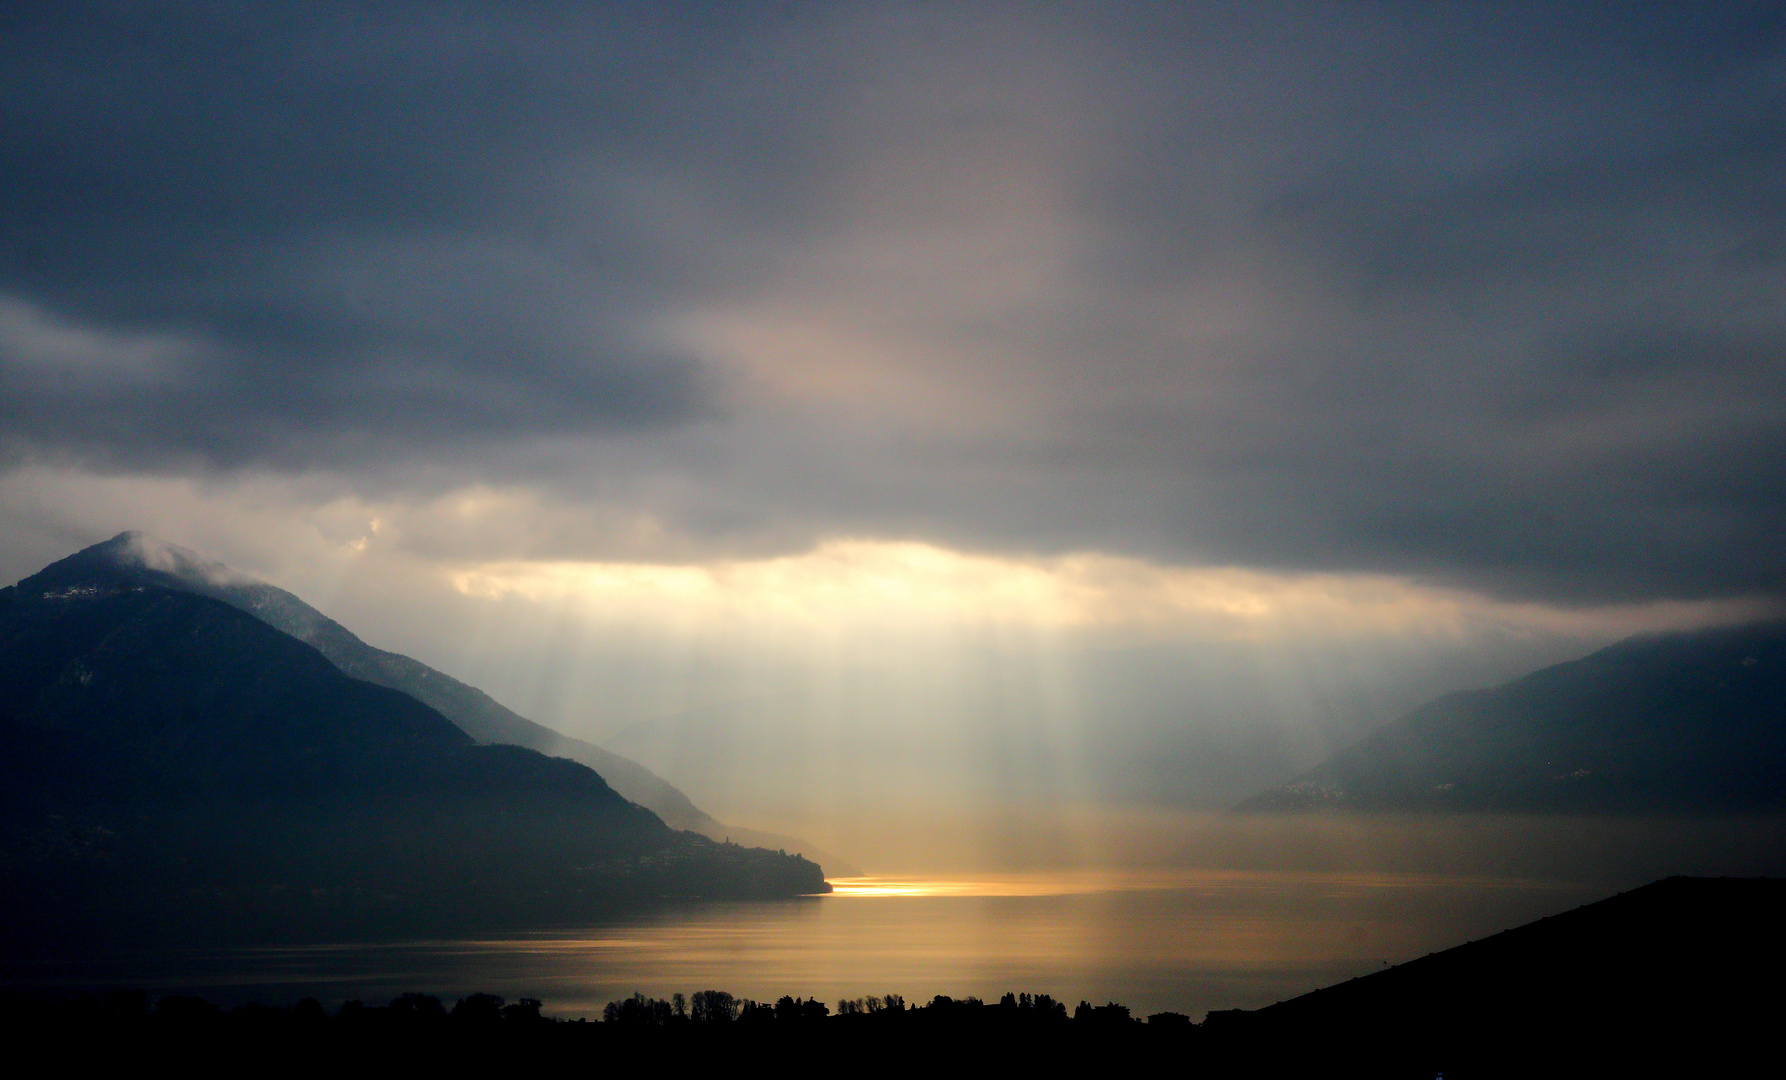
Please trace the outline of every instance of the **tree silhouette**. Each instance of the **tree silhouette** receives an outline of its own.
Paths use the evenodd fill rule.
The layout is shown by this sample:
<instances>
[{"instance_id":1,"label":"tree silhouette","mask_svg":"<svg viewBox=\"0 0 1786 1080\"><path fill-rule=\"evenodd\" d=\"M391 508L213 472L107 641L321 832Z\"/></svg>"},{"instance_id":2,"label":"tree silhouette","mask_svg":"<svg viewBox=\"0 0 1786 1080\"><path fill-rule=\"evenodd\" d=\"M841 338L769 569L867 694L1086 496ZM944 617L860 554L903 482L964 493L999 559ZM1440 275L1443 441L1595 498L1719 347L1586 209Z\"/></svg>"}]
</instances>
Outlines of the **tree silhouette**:
<instances>
[{"instance_id":1,"label":"tree silhouette","mask_svg":"<svg viewBox=\"0 0 1786 1080\"><path fill-rule=\"evenodd\" d=\"M699 1023L727 1023L732 1021L738 1016L739 1004L729 992L714 990L703 990L692 995L691 1004L691 1016L693 1021Z\"/></svg>"},{"instance_id":2,"label":"tree silhouette","mask_svg":"<svg viewBox=\"0 0 1786 1080\"><path fill-rule=\"evenodd\" d=\"M454 1006L450 1017L456 1024L467 1026L490 1026L502 1021L504 998L486 993L475 993L459 1000ZM404 995L408 997L421 995Z\"/></svg>"}]
</instances>

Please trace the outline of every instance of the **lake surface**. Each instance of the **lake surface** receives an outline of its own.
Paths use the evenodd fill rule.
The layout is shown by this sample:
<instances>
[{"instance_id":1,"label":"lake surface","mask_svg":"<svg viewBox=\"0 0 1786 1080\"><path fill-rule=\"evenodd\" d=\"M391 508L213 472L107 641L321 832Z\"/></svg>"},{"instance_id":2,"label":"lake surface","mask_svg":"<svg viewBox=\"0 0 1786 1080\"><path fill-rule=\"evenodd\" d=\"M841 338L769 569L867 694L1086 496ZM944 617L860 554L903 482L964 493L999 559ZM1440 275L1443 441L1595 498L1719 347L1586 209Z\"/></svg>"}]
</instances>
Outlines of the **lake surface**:
<instances>
[{"instance_id":1,"label":"lake surface","mask_svg":"<svg viewBox=\"0 0 1786 1080\"><path fill-rule=\"evenodd\" d=\"M836 894L788 901L692 903L598 925L469 940L148 952L109 958L102 967L81 963L41 965L6 981L44 987L140 987L154 994L189 993L230 1005L251 1000L282 1004L311 995L332 1006L351 997L377 1004L412 989L451 999L476 991L541 998L552 1015L596 1016L606 1002L640 991L658 997L713 988L764 1001L791 993L827 1001L896 992L915 1002L940 994L994 999L1008 990L1048 993L1068 1002L1118 1000L1140 1013L1257 1007L1608 896L1608 887L1523 878L1394 873L1191 871L1064 872L833 880Z\"/></svg>"}]
</instances>

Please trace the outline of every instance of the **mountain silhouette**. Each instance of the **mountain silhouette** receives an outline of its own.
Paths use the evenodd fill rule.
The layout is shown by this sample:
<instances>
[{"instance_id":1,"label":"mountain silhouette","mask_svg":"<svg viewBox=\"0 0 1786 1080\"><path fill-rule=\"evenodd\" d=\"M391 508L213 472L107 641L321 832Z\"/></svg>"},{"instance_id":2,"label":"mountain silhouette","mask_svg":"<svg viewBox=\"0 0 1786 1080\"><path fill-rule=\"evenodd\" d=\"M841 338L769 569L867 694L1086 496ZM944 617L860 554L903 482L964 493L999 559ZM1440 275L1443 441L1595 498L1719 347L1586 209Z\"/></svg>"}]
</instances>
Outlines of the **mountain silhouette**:
<instances>
[{"instance_id":1,"label":"mountain silhouette","mask_svg":"<svg viewBox=\"0 0 1786 1080\"><path fill-rule=\"evenodd\" d=\"M655 814L626 800L588 767L519 747L480 745L436 710L399 691L347 676L314 648L214 598L65 561L0 592L0 885L9 900L5 937L17 941L114 935L144 939L319 933L365 936L582 918L667 895L774 896L826 890L819 867L804 859L719 843L667 827Z\"/></svg>"},{"instance_id":2,"label":"mountain silhouette","mask_svg":"<svg viewBox=\"0 0 1786 1080\"><path fill-rule=\"evenodd\" d=\"M152 585L191 592L223 601L314 647L339 669L352 677L398 690L435 709L478 742L519 746L584 764L600 774L621 796L653 811L669 826L748 846L802 852L837 875L849 876L860 872L840 858L796 837L729 825L700 810L687 795L641 764L586 741L572 738L515 713L483 692L405 655L375 648L290 592L254 578L190 550L138 531L127 531L52 564L33 578L37 580Z\"/></svg>"},{"instance_id":3,"label":"mountain silhouette","mask_svg":"<svg viewBox=\"0 0 1786 1080\"><path fill-rule=\"evenodd\" d=\"M1575 661L1549 667L1496 688L1446 695L1415 710L1286 784L1243 802L1244 810L1450 810L1528 812L1748 811L1786 808L1786 622L1636 636Z\"/></svg>"}]
</instances>

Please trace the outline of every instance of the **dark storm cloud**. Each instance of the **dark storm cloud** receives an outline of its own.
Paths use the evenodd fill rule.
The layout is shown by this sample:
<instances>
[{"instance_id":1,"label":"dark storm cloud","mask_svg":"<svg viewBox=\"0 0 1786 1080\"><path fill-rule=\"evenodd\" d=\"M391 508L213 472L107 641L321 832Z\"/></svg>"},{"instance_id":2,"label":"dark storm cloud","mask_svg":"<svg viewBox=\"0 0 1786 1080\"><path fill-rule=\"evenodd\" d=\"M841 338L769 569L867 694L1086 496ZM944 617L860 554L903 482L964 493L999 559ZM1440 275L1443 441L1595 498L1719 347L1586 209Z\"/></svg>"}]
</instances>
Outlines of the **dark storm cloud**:
<instances>
[{"instance_id":1,"label":"dark storm cloud","mask_svg":"<svg viewBox=\"0 0 1786 1080\"><path fill-rule=\"evenodd\" d=\"M467 9L198 7L145 9L54 5L0 34L0 418L9 455L151 470L334 470L349 485L515 483L652 517L698 552L778 551L833 534L914 537L966 547L1034 551L1090 548L1294 570L1375 570L1559 600L1779 593L1786 509L1786 40L1778 7L995 7ZM542 525L526 554L598 555L603 541Z\"/></svg>"},{"instance_id":2,"label":"dark storm cloud","mask_svg":"<svg viewBox=\"0 0 1786 1080\"><path fill-rule=\"evenodd\" d=\"M600 14L516 22L434 12L323 7L274 12L247 6L15 8L0 47L1 91L10 103L0 133L0 271L5 289L56 318L125 333L153 330L185 334L195 345L178 379L145 386L65 386L15 378L8 387L7 430L16 440L126 458L141 455L217 465L338 465L363 452L433 451L435 445L678 421L709 409L698 365L628 340L631 310L688 267L612 200L585 200L571 222L549 189L573 166L599 188L609 165L645 167L658 154L661 123L681 111L714 111L699 73L675 65L676 50L727 28L668 20L620 25ZM724 158L741 125L723 124L684 163Z\"/></svg>"}]
</instances>

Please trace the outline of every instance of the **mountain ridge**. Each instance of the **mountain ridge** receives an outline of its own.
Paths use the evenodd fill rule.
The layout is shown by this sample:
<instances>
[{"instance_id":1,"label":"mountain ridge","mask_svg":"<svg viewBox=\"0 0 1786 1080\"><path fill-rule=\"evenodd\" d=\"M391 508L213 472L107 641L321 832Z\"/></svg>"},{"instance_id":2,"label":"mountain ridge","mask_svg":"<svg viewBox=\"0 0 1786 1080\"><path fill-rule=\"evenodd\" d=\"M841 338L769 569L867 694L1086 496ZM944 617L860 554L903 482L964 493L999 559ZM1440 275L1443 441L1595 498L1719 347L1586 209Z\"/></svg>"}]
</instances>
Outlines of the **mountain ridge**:
<instances>
[{"instance_id":1,"label":"mountain ridge","mask_svg":"<svg viewBox=\"0 0 1786 1080\"><path fill-rule=\"evenodd\" d=\"M182 589L82 575L65 566L0 591L0 890L9 908L0 932L8 950L120 937L151 943L224 938L260 942L290 935L394 935L584 919L672 895L782 896L827 891L819 866L797 857L721 844L667 826L652 812L625 799L587 766L516 746L479 744L438 711L400 691L351 677L312 647L227 603Z\"/></svg>"},{"instance_id":2,"label":"mountain ridge","mask_svg":"<svg viewBox=\"0 0 1786 1080\"><path fill-rule=\"evenodd\" d=\"M138 578L220 600L311 646L348 675L403 692L434 708L478 742L516 745L584 764L598 773L622 796L653 811L671 827L747 846L807 853L831 867L836 877L860 873L845 860L795 837L729 825L700 810L686 794L641 764L595 744L569 736L517 714L483 691L403 654L376 648L292 593L186 549L137 530L127 530L48 566L36 576L53 581L66 574L81 579L106 566L127 578Z\"/></svg>"},{"instance_id":3,"label":"mountain ridge","mask_svg":"<svg viewBox=\"0 0 1786 1080\"><path fill-rule=\"evenodd\" d=\"M1250 798L1238 806L1242 811L1331 809L1603 812L1778 809L1786 806L1786 621L1768 620L1739 626L1635 635L1585 656L1541 669L1496 687L1442 694L1286 783Z\"/></svg>"}]
</instances>

